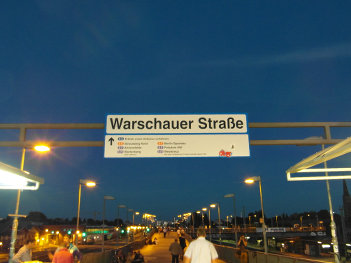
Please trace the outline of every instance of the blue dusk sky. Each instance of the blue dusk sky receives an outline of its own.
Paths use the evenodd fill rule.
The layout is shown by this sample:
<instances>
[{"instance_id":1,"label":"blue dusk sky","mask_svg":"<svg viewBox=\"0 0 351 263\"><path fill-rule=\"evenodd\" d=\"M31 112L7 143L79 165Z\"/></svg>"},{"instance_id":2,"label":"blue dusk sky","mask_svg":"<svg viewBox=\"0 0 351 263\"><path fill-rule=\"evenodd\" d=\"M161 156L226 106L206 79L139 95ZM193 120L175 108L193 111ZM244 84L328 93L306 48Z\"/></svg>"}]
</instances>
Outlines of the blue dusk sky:
<instances>
[{"instance_id":1,"label":"blue dusk sky","mask_svg":"<svg viewBox=\"0 0 351 263\"><path fill-rule=\"evenodd\" d=\"M83 1L3 1L0 13L0 123L104 123L108 113L140 114L246 113L250 122L334 122L350 121L351 77L351 1ZM76 216L79 179L90 178L98 182L97 189L82 189L81 218L93 217L95 211L101 214L104 195L114 195L116 200L107 202L107 219L116 218L117 204L124 204L137 211L155 214L160 219L169 220L178 214L197 210L215 201L221 204L223 217L233 213L230 200L222 198L227 193L236 193L238 216L243 207L249 212L260 209L258 184L249 186L242 183L246 176L261 176L266 216L323 209L328 209L325 181L287 182L285 172L291 166L308 156L320 150L320 146L307 147L287 146L250 146L251 157L233 158L176 158L104 159L103 147L79 148L55 148L46 156L27 150L24 169L45 179L45 184L36 191L23 191L20 206L20 215L33 211L41 211L49 217L71 218ZM34 130L27 133L27 140L104 140L105 131L61 131ZM250 129L250 139L303 139L310 136L323 136L323 129L280 130L268 129ZM16 200L16 190L0 190L0 218L14 212ZM21 149L2 147L0 151L0 161L20 167ZM331 188L334 207L337 213L342 205L342 181L332 181ZM17 130L0 130L0 141L17 140L19 135ZM349 128L332 129L333 138L347 139L351 133ZM329 165L350 166L350 159L346 156Z\"/></svg>"}]
</instances>

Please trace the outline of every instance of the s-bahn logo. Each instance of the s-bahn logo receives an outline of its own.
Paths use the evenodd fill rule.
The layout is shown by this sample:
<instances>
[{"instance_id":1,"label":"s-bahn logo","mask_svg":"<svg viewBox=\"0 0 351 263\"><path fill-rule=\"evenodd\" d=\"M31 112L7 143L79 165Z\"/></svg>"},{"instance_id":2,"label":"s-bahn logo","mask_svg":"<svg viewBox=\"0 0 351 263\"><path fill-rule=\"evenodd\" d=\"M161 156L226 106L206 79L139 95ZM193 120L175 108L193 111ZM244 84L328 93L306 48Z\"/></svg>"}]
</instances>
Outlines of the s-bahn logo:
<instances>
[{"instance_id":1,"label":"s-bahn logo","mask_svg":"<svg viewBox=\"0 0 351 263\"><path fill-rule=\"evenodd\" d=\"M222 149L219 153L219 156L224 157L231 157L232 156L232 152L227 152L223 150Z\"/></svg>"}]
</instances>

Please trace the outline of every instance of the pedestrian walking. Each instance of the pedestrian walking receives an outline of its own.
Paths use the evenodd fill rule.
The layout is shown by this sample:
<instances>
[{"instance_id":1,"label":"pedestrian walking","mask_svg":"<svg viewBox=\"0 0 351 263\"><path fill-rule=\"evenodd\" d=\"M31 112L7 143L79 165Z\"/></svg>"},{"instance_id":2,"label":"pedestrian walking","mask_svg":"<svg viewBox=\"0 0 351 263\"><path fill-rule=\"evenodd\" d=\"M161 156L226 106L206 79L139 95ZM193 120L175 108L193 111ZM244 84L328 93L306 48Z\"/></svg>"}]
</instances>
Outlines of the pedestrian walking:
<instances>
[{"instance_id":1,"label":"pedestrian walking","mask_svg":"<svg viewBox=\"0 0 351 263\"><path fill-rule=\"evenodd\" d=\"M22 246L16 255L12 258L12 262L17 263L28 261L31 261L32 259L32 250L35 246L35 239L33 238L28 238L25 242L24 246Z\"/></svg>"},{"instance_id":2,"label":"pedestrian walking","mask_svg":"<svg viewBox=\"0 0 351 263\"><path fill-rule=\"evenodd\" d=\"M163 227L164 238L166 238L167 230L166 226L164 229Z\"/></svg>"},{"instance_id":3,"label":"pedestrian walking","mask_svg":"<svg viewBox=\"0 0 351 263\"><path fill-rule=\"evenodd\" d=\"M184 248L185 250L186 245L186 241L184 233L181 233L180 237L179 238L179 243L181 247L182 251L182 253L180 255L180 259L183 260Z\"/></svg>"},{"instance_id":4,"label":"pedestrian walking","mask_svg":"<svg viewBox=\"0 0 351 263\"><path fill-rule=\"evenodd\" d=\"M191 242L189 246L184 255L184 263L215 263L218 256L217 252L213 244L205 239L206 235L206 230L202 227L200 227L197 232L198 238L194 241Z\"/></svg>"},{"instance_id":5,"label":"pedestrian walking","mask_svg":"<svg viewBox=\"0 0 351 263\"><path fill-rule=\"evenodd\" d=\"M179 243L178 244L178 239L175 239L173 243L172 242L169 248L170 253L171 251L172 259L172 263L179 263L179 256L183 254L183 251Z\"/></svg>"}]
</instances>

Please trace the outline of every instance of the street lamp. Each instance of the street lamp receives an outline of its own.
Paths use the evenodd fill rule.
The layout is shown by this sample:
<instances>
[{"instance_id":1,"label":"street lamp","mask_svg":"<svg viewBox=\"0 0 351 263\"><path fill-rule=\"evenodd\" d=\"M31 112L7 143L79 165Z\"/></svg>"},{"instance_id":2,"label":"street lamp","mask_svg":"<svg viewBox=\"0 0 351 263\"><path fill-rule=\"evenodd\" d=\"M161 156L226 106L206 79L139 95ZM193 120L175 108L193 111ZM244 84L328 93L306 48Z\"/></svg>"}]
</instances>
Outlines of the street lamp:
<instances>
[{"instance_id":1,"label":"street lamp","mask_svg":"<svg viewBox=\"0 0 351 263\"><path fill-rule=\"evenodd\" d=\"M35 151L43 153L45 152L49 152L51 150L49 146L45 145L36 145L35 147L34 145L34 150L37 150Z\"/></svg>"},{"instance_id":2,"label":"street lamp","mask_svg":"<svg viewBox=\"0 0 351 263\"><path fill-rule=\"evenodd\" d=\"M128 212L132 212L132 217L133 215L132 219L132 223L134 226L134 209L128 209Z\"/></svg>"},{"instance_id":3,"label":"street lamp","mask_svg":"<svg viewBox=\"0 0 351 263\"><path fill-rule=\"evenodd\" d=\"M102 225L103 223L102 227L103 225L102 234L102 252L104 252L104 231L105 223L104 225L105 216L106 204L105 206L106 200L114 200L116 199L112 196L108 196L106 195L104 196L103 211L103 221Z\"/></svg>"},{"instance_id":4,"label":"street lamp","mask_svg":"<svg viewBox=\"0 0 351 263\"><path fill-rule=\"evenodd\" d=\"M79 222L80 210L81 192L81 187L83 184L89 188L92 188L96 186L96 183L93 181L84 179L80 179L79 185L78 202L77 216L76 231L76 235L77 233L78 230L79 232ZM77 234L76 237L76 246L78 243L78 236Z\"/></svg>"},{"instance_id":5,"label":"street lamp","mask_svg":"<svg viewBox=\"0 0 351 263\"><path fill-rule=\"evenodd\" d=\"M126 208L126 205L121 204L117 206L117 218L120 219L120 210L118 209L122 208Z\"/></svg>"},{"instance_id":6,"label":"street lamp","mask_svg":"<svg viewBox=\"0 0 351 263\"><path fill-rule=\"evenodd\" d=\"M14 257L15 248L15 244L17 236L18 220L18 216L20 197L22 188L16 188L18 189L17 194L17 198L15 211L11 235L11 244L10 248L9 261L12 261L13 255ZM24 165L25 155L26 148L22 148L22 153L20 170L25 173L24 169ZM26 129L21 128L20 133L20 141L25 141L26 133ZM39 144L38 146L34 146L34 151L36 147L37 148L40 149ZM50 150L50 149L47 145L46 148ZM39 187L39 184L37 184L37 187Z\"/></svg>"},{"instance_id":7,"label":"street lamp","mask_svg":"<svg viewBox=\"0 0 351 263\"><path fill-rule=\"evenodd\" d=\"M232 194L227 194L223 197L226 198L233 198L233 204L234 218L235 232L235 236L236 246L238 241L237 232L237 225L236 210L235 195L234 193L230 193Z\"/></svg>"},{"instance_id":8,"label":"street lamp","mask_svg":"<svg viewBox=\"0 0 351 263\"><path fill-rule=\"evenodd\" d=\"M202 212L202 223L204 227L204 217ZM203 212L207 211L207 208L202 208L202 211L205 211Z\"/></svg>"},{"instance_id":9,"label":"street lamp","mask_svg":"<svg viewBox=\"0 0 351 263\"><path fill-rule=\"evenodd\" d=\"M136 212L134 213L136 216L140 214L140 212ZM134 217L133 219L133 225L134 223Z\"/></svg>"},{"instance_id":10,"label":"street lamp","mask_svg":"<svg viewBox=\"0 0 351 263\"><path fill-rule=\"evenodd\" d=\"M266 228L264 216L263 200L262 196L262 192L261 177L259 176L254 176L256 177L247 178L245 181L245 183L249 184L253 184L255 182L259 182L260 198L261 202L262 218L262 226L263 232L264 246L264 250L266 254L268 252L267 241L266 232Z\"/></svg>"},{"instance_id":11,"label":"street lamp","mask_svg":"<svg viewBox=\"0 0 351 263\"><path fill-rule=\"evenodd\" d=\"M336 225L334 219L332 203L331 197L329 180L323 178L321 179L326 181L326 185L328 198L329 208L330 220L330 224L332 240L334 256L335 263L339 263L340 261L339 259L340 255L336 230ZM329 150L329 154L334 155L331 159L335 158L335 152L340 156L348 152L347 147L349 138L336 145L340 147L333 146L336 150ZM325 159L322 162L320 161L315 164L309 159L310 164L306 167L308 168L323 162L324 167L322 171L326 172L324 177L329 177L328 172L327 163ZM304 139L306 140L322 140L328 137L328 131L325 127L325 137L321 137L313 136ZM325 144L322 144L322 148L323 156L328 154L328 152L324 152L325 148ZM317 177L312 178L310 177L306 177L305 180L318 180ZM334 179L346 179L347 175L340 178L335 178L339 176L334 176L333 180ZM306 166L306 159L299 163L299 164L303 163ZM342 170L347 172L347 168ZM303 170L307 170L305 166ZM289 177L290 175L290 168L289 171ZM317 168L313 170L318 170Z\"/></svg>"},{"instance_id":12,"label":"street lamp","mask_svg":"<svg viewBox=\"0 0 351 263\"><path fill-rule=\"evenodd\" d=\"M200 211L196 211L196 214L199 214L201 217L202 222L201 220L202 224L203 224L202 212ZM198 218L197 215L196 218Z\"/></svg>"},{"instance_id":13,"label":"street lamp","mask_svg":"<svg viewBox=\"0 0 351 263\"><path fill-rule=\"evenodd\" d=\"M217 205L218 217L218 223L219 235L220 243L221 241L221 227L220 212L220 204L218 203L214 203L216 204L212 204L211 203L210 208L215 208Z\"/></svg>"}]
</instances>

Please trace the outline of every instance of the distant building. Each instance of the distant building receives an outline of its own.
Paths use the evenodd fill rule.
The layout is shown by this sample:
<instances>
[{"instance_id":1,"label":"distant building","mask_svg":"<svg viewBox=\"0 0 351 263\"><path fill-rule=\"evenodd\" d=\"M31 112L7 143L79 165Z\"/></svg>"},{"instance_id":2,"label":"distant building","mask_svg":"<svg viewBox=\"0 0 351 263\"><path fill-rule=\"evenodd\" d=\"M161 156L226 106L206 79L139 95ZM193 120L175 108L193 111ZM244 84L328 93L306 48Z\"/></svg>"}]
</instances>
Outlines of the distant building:
<instances>
[{"instance_id":1,"label":"distant building","mask_svg":"<svg viewBox=\"0 0 351 263\"><path fill-rule=\"evenodd\" d=\"M346 180L343 180L343 205L344 217L345 231L346 241L351 241L351 197L348 190L346 182Z\"/></svg>"}]
</instances>

